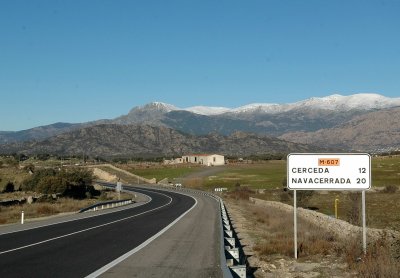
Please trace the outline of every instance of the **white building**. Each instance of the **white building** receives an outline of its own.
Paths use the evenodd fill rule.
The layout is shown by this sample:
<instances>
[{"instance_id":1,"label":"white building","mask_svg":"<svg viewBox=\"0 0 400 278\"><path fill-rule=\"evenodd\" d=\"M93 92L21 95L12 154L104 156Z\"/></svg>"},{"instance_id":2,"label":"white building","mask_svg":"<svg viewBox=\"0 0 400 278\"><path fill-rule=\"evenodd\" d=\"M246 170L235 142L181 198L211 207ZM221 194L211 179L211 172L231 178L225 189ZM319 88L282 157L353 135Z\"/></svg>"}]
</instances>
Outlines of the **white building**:
<instances>
[{"instance_id":1,"label":"white building","mask_svg":"<svg viewBox=\"0 0 400 278\"><path fill-rule=\"evenodd\" d=\"M193 154L191 155L186 155L182 157L183 161L183 163L192 163L210 166L215 166L224 165L225 163L224 157L223 155L213 154Z\"/></svg>"},{"instance_id":2,"label":"white building","mask_svg":"<svg viewBox=\"0 0 400 278\"><path fill-rule=\"evenodd\" d=\"M179 164L183 163L183 158L175 158L177 159L165 160L164 159L164 164Z\"/></svg>"}]
</instances>

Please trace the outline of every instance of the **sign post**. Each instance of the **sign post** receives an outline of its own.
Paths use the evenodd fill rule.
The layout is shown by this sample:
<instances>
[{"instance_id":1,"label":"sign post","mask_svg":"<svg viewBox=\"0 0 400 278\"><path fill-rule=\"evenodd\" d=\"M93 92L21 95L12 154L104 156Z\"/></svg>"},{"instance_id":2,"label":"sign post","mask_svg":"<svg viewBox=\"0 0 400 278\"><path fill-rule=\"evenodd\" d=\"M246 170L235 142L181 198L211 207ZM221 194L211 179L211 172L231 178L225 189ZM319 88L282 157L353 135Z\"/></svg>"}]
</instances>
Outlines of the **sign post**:
<instances>
[{"instance_id":1,"label":"sign post","mask_svg":"<svg viewBox=\"0 0 400 278\"><path fill-rule=\"evenodd\" d=\"M294 254L296 260L298 258L297 253L297 193L295 189L294 192L294 225Z\"/></svg>"},{"instance_id":2,"label":"sign post","mask_svg":"<svg viewBox=\"0 0 400 278\"><path fill-rule=\"evenodd\" d=\"M297 201L296 190L327 190L331 191L344 190L362 191L362 209L363 243L363 250L366 254L366 227L365 204L365 191L371 188L371 158L369 154L363 153L296 153L287 155L287 188L294 191L294 231L295 257L297 260Z\"/></svg>"},{"instance_id":3,"label":"sign post","mask_svg":"<svg viewBox=\"0 0 400 278\"><path fill-rule=\"evenodd\" d=\"M120 197L121 193L120 193L122 190L122 182L118 181L116 187L116 191L118 194L118 200L120 200Z\"/></svg>"},{"instance_id":4,"label":"sign post","mask_svg":"<svg viewBox=\"0 0 400 278\"><path fill-rule=\"evenodd\" d=\"M365 255L366 253L366 249L367 245L366 240L366 213L365 190L363 190L362 193L362 218L363 236L363 251Z\"/></svg>"}]
</instances>

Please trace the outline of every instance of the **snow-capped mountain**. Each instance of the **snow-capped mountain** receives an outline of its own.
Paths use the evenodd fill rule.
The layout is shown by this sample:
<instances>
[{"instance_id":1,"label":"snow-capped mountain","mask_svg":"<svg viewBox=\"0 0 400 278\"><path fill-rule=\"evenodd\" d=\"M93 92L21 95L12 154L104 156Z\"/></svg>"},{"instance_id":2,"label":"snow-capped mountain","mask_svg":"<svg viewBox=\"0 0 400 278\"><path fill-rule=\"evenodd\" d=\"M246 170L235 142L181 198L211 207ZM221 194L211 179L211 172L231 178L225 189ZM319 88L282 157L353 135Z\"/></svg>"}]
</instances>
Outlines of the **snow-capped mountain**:
<instances>
[{"instance_id":1,"label":"snow-capped mountain","mask_svg":"<svg viewBox=\"0 0 400 278\"><path fill-rule=\"evenodd\" d=\"M400 124L385 125L383 121L388 122L388 118L398 117L400 110L400 98L390 98L376 94L358 94L346 96L336 94L325 97L316 97L297 102L284 104L264 103L255 103L236 108L197 106L185 108L180 108L173 105L161 102L155 102L135 107L127 114L114 119L103 120L73 125L74 130L82 128L104 124L123 125L140 125L161 126L171 128L187 134L200 135L215 133L229 135L237 131L255 133L263 135L278 136L290 141L303 140L302 143L315 142L310 139L317 140L320 136L319 130L323 130L327 134L331 131L344 126L343 130L358 130L361 139L365 141L359 149L366 149L366 145L390 147L390 143L384 143L380 138L385 135L396 140ZM0 132L0 143L15 142L47 138L59 134L70 131L66 126L55 129L51 126L35 128L30 130L15 132ZM366 132L361 132L367 126L370 133L376 131L376 136L369 140ZM375 123L363 125L361 128L357 128L361 118L365 123ZM374 112L379 112L386 117L378 117ZM328 145L336 146L333 142ZM353 148L357 146L348 144Z\"/></svg>"},{"instance_id":2,"label":"snow-capped mountain","mask_svg":"<svg viewBox=\"0 0 400 278\"><path fill-rule=\"evenodd\" d=\"M348 96L344 96L337 94L336 94L325 97L320 97L322 98L315 97L305 100L293 103L281 104L259 103L246 105L238 108L232 109L228 112L237 113L250 113L255 112L272 113L278 113L287 112L292 110L305 109L312 109L333 110L338 111L361 110L382 109L400 106L400 98L390 98L377 94L356 94Z\"/></svg>"},{"instance_id":3,"label":"snow-capped mountain","mask_svg":"<svg viewBox=\"0 0 400 278\"><path fill-rule=\"evenodd\" d=\"M161 102L152 102L142 106L135 107L129 112L142 111L150 111L148 110L163 112L167 113L172 111L179 110L181 110L179 108L173 105Z\"/></svg>"},{"instance_id":4,"label":"snow-capped mountain","mask_svg":"<svg viewBox=\"0 0 400 278\"><path fill-rule=\"evenodd\" d=\"M321 98L313 98L295 103L293 105L294 108L306 107L313 108L332 110L345 110L357 109L361 110L378 109L390 108L393 107L400 106L400 98L390 98L377 94L369 94L366 93L362 94L356 94L348 96L344 96L337 94Z\"/></svg>"},{"instance_id":5,"label":"snow-capped mountain","mask_svg":"<svg viewBox=\"0 0 400 278\"><path fill-rule=\"evenodd\" d=\"M225 113L231 111L231 109L230 108L222 107L217 107L199 106L195 106L191 107L183 109L183 110L197 114L202 115L217 115Z\"/></svg>"},{"instance_id":6,"label":"snow-capped mountain","mask_svg":"<svg viewBox=\"0 0 400 278\"><path fill-rule=\"evenodd\" d=\"M292 110L307 109L336 110L335 111L363 110L382 109L400 106L400 98L390 98L377 94L366 93L362 94L357 94L346 96L335 94L325 97L315 97L297 102L284 104L270 103L255 103L246 105L236 108L218 107L200 106L196 106L185 108L179 108L170 104L159 102L154 102L141 106L133 108L131 111L145 111L154 110L167 113L173 111L179 111L179 110L191 112L196 114L210 116L215 115L219 115L227 113L235 114L246 113L259 113L274 114L287 112Z\"/></svg>"},{"instance_id":7,"label":"snow-capped mountain","mask_svg":"<svg viewBox=\"0 0 400 278\"><path fill-rule=\"evenodd\" d=\"M275 113L279 113L287 111L291 108L290 104L282 104L262 103L253 103L255 104L251 104L232 109L227 112L234 113L251 113L255 112L264 113L271 113L271 114Z\"/></svg>"}]
</instances>

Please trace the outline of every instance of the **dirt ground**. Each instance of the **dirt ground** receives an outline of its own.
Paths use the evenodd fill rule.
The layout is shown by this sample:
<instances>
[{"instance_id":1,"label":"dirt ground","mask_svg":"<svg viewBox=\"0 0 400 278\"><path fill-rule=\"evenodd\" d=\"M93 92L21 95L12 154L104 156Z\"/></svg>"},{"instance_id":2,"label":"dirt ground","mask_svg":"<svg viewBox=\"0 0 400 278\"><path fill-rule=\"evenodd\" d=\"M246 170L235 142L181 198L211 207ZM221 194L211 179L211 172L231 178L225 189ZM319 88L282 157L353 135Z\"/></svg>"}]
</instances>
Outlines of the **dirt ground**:
<instances>
[{"instance_id":1,"label":"dirt ground","mask_svg":"<svg viewBox=\"0 0 400 278\"><path fill-rule=\"evenodd\" d=\"M294 256L277 254L269 255L262 254L259 249L263 237L270 233L272 237L274 232L270 229L276 229L265 224L265 220L260 219L259 209L256 205L244 200L235 200L227 198L224 200L238 235L244 248L245 254L249 256L248 259L250 267L257 269L254 273L254 277L292 277L300 278L323 277L357 277L357 273L350 270L342 258L332 254L299 255L299 260L294 259ZM292 215L287 215L288 222L292 221ZM291 231L291 236L293 236L293 231Z\"/></svg>"}]
</instances>

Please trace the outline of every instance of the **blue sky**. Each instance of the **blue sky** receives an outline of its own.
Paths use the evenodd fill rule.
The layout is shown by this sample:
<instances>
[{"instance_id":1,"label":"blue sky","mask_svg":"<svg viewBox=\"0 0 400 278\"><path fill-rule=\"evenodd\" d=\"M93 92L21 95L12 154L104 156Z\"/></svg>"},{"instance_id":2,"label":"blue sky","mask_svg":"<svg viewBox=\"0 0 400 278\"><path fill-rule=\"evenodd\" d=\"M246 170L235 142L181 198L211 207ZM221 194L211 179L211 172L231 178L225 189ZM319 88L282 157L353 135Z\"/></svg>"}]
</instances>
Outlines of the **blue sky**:
<instances>
[{"instance_id":1,"label":"blue sky","mask_svg":"<svg viewBox=\"0 0 400 278\"><path fill-rule=\"evenodd\" d=\"M154 101L162 101L181 107L199 105L236 107L255 102L272 103L290 103L315 96L320 97L338 93L345 95L357 93L377 93L390 97L400 97L400 1L303 0L251 1L186 0L178 1L151 0L135 1L72 1L36 1L1 0L0 5L0 130L19 130L57 122L81 122L103 118L112 118L127 113L132 107Z\"/></svg>"}]
</instances>

